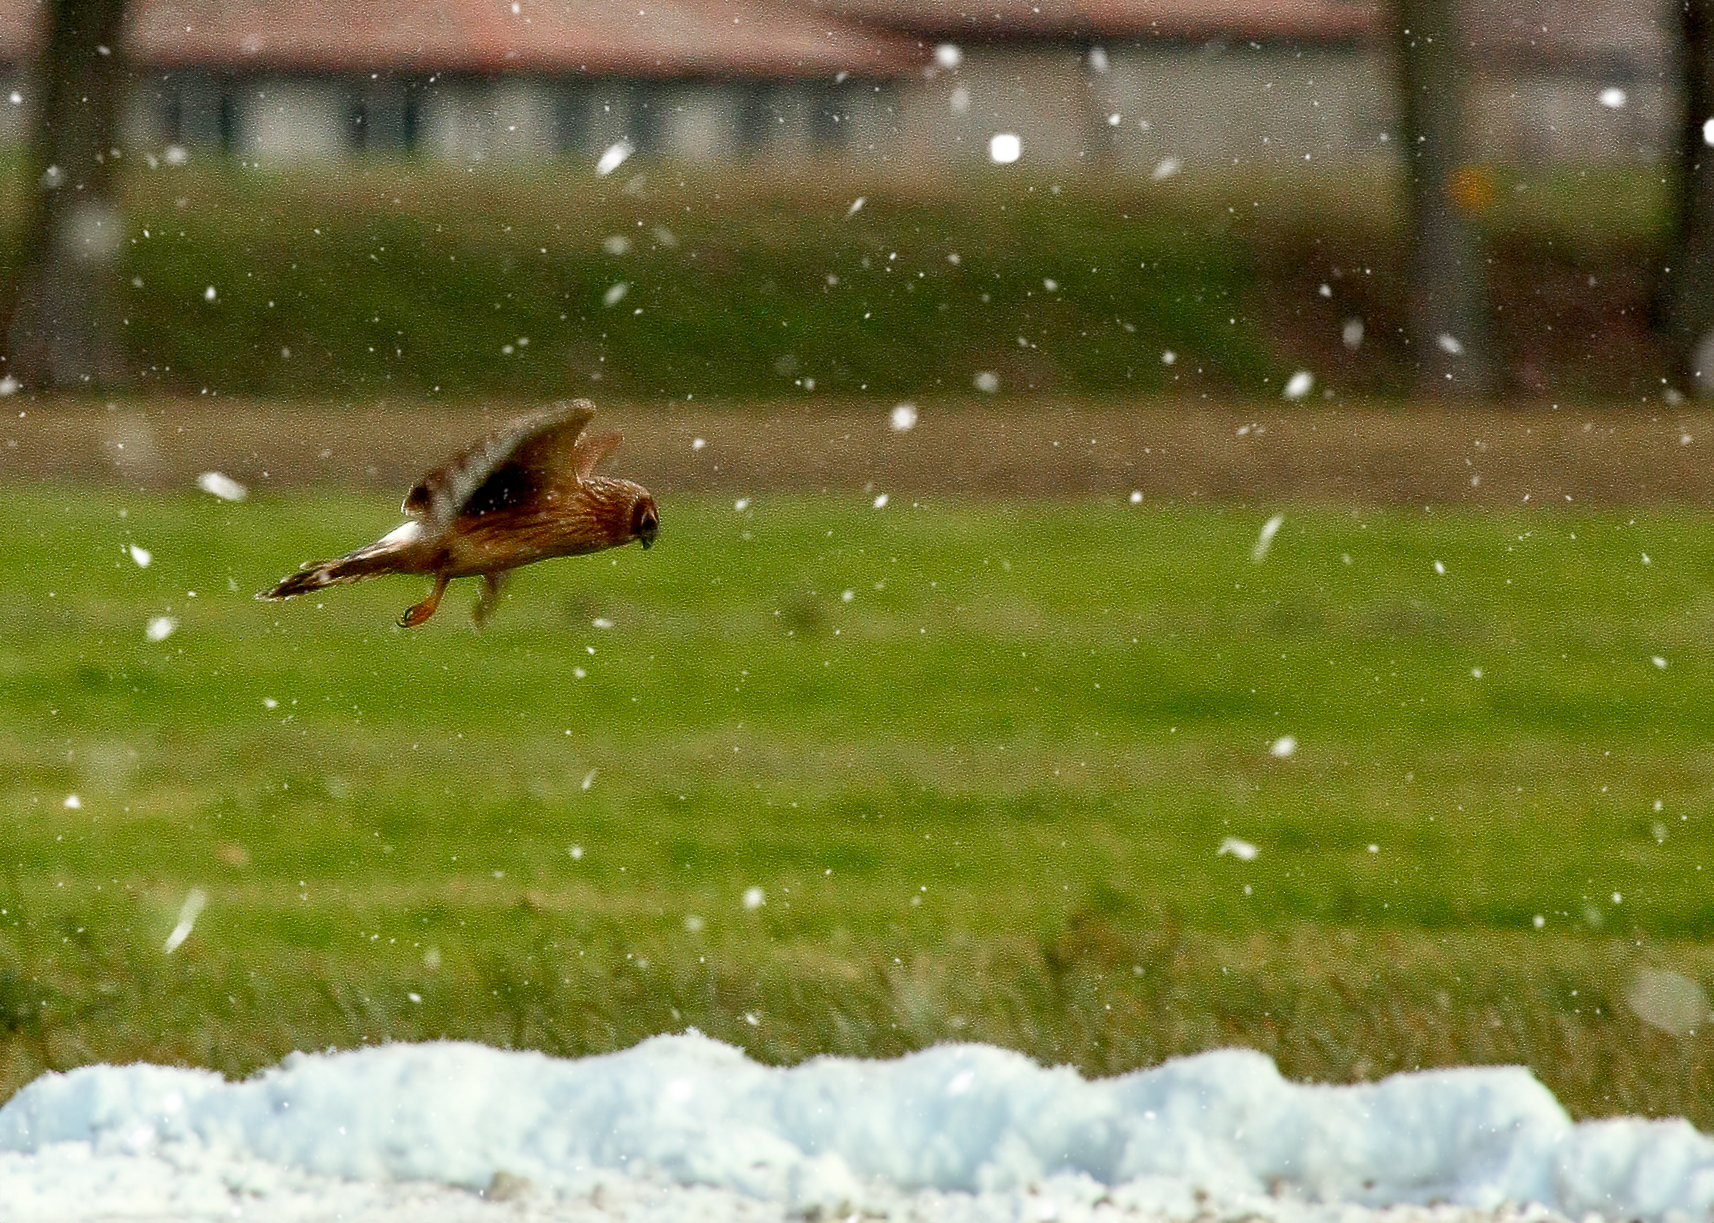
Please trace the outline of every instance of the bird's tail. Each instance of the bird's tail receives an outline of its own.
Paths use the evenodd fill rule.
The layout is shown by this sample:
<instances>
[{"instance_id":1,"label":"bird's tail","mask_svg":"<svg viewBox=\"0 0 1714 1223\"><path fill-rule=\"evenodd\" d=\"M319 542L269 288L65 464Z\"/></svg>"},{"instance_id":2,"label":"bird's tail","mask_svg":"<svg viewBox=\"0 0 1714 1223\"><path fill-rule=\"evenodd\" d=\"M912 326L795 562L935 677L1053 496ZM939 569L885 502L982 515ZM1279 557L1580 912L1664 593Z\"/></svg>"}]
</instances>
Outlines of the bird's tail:
<instances>
[{"instance_id":1,"label":"bird's tail","mask_svg":"<svg viewBox=\"0 0 1714 1223\"><path fill-rule=\"evenodd\" d=\"M258 594L257 599L277 601L312 592L332 585L352 583L366 578L399 571L397 564L400 550L383 540L342 557L328 560L306 562L299 572L290 575L271 588Z\"/></svg>"}]
</instances>

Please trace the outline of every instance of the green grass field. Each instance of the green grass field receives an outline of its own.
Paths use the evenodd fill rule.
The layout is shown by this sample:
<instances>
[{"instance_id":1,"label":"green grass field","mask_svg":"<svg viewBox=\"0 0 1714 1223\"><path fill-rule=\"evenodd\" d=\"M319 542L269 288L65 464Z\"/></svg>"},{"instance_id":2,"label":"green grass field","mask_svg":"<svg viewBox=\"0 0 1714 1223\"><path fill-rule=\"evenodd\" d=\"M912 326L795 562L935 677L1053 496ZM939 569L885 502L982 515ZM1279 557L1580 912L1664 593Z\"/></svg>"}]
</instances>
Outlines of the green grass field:
<instances>
[{"instance_id":1,"label":"green grass field","mask_svg":"<svg viewBox=\"0 0 1714 1223\"><path fill-rule=\"evenodd\" d=\"M457 597L420 631L391 626L424 585L393 578L276 606L250 596L303 559L340 552L395 524L383 500L321 491L224 504L206 496L12 485L0 511L8 552L0 595L0 1095L49 1066L151 1057L246 1072L297 1048L451 1036L581 1055L691 1024L773 1061L831 1052L885 1055L945 1039L985 1039L1104 1074L1227 1043L1263 1048L1291 1075L1336 1080L1457 1062L1526 1061L1580 1115L1649 1110L1714 1124L1714 1065L1705 1036L1673 1037L1640 1024L1623 999L1639 966L1669 967L1714 982L1714 895L1714 538L1707 513L1413 512L1290 507L1265 562L1250 559L1265 510L1090 502L871 505L869 498L667 501L660 546L525 569L488 632L473 633ZM209 896L193 934L170 956L162 945L190 888ZM1228 835L1259 847L1253 862L1216 852ZM177 631L151 643L144 627L163 615Z\"/></svg>"},{"instance_id":2,"label":"green grass field","mask_svg":"<svg viewBox=\"0 0 1714 1223\"><path fill-rule=\"evenodd\" d=\"M1397 394L1411 384L1398 180L1384 163L1193 170L1163 183L1018 169L925 180L881 167L829 166L813 176L779 177L753 167L717 175L638 159L608 180L574 161L482 172L396 161L266 172L199 154L186 168L149 170L133 157L120 181L126 222L118 302L132 370L146 389L266 397L461 400L579 393L644 401L968 394L979 371L997 374L1000 393L1273 395L1298 367L1341 393ZM1611 399L1656 394L1667 368L1643 321L1670 213L1658 173L1644 168L1499 172L1494 203L1481 216L1493 261L1489 278L1507 393L1558 397L1589 390ZM0 160L0 280L10 271L23 194L15 164ZM1340 328L1353 315L1367 320L1362 349L1347 352Z\"/></svg>"}]
</instances>

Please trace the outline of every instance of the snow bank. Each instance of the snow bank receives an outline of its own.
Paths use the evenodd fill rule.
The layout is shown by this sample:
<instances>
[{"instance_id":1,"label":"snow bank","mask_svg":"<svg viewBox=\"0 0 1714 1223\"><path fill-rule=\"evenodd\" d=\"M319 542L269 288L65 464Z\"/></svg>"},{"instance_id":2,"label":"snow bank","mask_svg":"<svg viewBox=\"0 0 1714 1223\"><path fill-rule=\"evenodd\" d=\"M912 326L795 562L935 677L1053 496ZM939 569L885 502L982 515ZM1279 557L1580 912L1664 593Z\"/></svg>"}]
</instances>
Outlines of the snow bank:
<instances>
[{"instance_id":1,"label":"snow bank","mask_svg":"<svg viewBox=\"0 0 1714 1223\"><path fill-rule=\"evenodd\" d=\"M211 1072L147 1066L93 1066L38 1078L0 1109L0 1219L156 1212L207 1218L340 1186L344 1214L417 1193L414 1217L433 1217L425 1202L502 1189L598 1204L601 1193L619 1193L637 1219L653 1193L701 1193L695 1208L681 1201L668 1214L731 1218L896 1209L907 1200L915 1217L1022 1219L1025 1196L1061 1214L1078 1204L1179 1220L1214 1211L1276 1218L1348 1218L1351 1209L1440 1203L1483 1211L1525 1202L1568 1215L1653 1220L1714 1217L1714 1142L1680 1121L1619 1120L1573 1125L1551 1094L1523 1068L1460 1069L1400 1075L1373 1085L1334 1087L1287 1083L1265 1055L1235 1049L1178 1060L1154 1069L1094 1082L991 1046L950 1044L887 1063L827 1057L785 1070L759 1065L734 1048L694 1034L657 1037L625 1052L571 1061L462 1043L396 1045L330 1055L298 1055L251 1080L230 1084Z\"/></svg>"}]
</instances>

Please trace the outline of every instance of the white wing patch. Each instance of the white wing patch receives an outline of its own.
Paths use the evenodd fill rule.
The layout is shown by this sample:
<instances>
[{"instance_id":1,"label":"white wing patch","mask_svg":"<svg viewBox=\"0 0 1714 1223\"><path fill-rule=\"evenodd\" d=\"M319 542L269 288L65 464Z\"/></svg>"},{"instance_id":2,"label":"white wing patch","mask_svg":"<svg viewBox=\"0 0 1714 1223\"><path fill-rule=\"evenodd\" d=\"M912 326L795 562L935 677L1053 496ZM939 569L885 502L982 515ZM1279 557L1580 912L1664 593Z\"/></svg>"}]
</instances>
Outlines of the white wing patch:
<instances>
[{"instance_id":1,"label":"white wing patch","mask_svg":"<svg viewBox=\"0 0 1714 1223\"><path fill-rule=\"evenodd\" d=\"M411 520L402 524L377 541L377 545L401 545L414 542L422 537L425 532L422 522L415 520Z\"/></svg>"}]
</instances>

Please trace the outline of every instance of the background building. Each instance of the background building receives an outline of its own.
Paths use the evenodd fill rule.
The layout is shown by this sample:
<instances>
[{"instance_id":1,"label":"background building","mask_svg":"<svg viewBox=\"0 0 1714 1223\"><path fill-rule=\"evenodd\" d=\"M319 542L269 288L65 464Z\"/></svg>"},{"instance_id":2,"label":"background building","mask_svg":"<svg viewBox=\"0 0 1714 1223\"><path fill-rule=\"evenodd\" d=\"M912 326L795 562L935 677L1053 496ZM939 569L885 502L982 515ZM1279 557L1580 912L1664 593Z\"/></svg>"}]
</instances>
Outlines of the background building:
<instances>
[{"instance_id":1,"label":"background building","mask_svg":"<svg viewBox=\"0 0 1714 1223\"><path fill-rule=\"evenodd\" d=\"M1096 2L993 0L978 7L905 0L460 0L285 4L280 0L133 0L125 47L137 81L124 130L132 144L219 149L241 159L270 162L365 155L418 155L457 162L595 155L621 139L640 152L703 165L759 158L805 167L832 156L926 169L985 161L993 133L1015 133L1030 163L1149 175L1177 165L1340 158L1386 153L1395 120L1385 6L1348 0L1111 0ZM1505 162L1647 160L1661 155L1670 134L1671 12L1663 3L1630 6L1614 0L1469 2L1464 12L1475 71L1469 116L1479 155ZM30 105L29 63L42 25L42 0L0 0L0 140L17 141Z\"/></svg>"}]
</instances>

